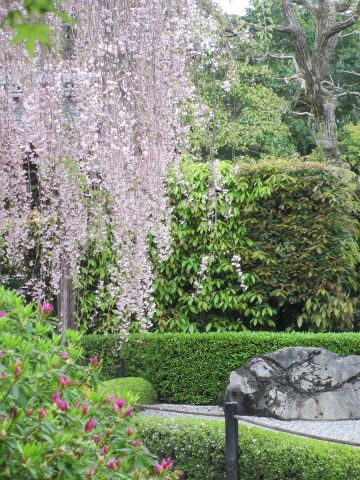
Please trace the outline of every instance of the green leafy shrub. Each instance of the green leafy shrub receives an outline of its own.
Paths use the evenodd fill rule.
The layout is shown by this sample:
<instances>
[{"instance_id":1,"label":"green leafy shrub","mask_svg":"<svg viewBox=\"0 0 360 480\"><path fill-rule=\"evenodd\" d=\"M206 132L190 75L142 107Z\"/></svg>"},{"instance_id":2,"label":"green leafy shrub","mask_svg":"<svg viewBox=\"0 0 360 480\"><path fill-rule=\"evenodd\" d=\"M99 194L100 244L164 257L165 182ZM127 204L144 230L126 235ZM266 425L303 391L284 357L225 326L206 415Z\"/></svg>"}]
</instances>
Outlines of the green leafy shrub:
<instances>
[{"instance_id":1,"label":"green leafy shrub","mask_svg":"<svg viewBox=\"0 0 360 480\"><path fill-rule=\"evenodd\" d=\"M155 298L157 306L156 322L161 331L192 331L186 325L194 325L196 330L220 330L228 325L230 329L275 327L280 330L290 327L320 330L351 327L358 285L356 267L359 262L357 204L354 198L355 176L350 172L321 164L270 160L255 164L238 164L235 170L223 163L223 193L218 195L214 232L208 232L207 203L206 196L209 190L209 174L207 165L191 165L187 167L185 184L181 185L175 181L170 190L174 211L173 231L174 251L168 261L164 263L156 262ZM214 257L200 293L195 294L201 260L206 255ZM233 254L240 256L248 290L244 292L232 264ZM232 215L228 218L228 199L232 204Z\"/></svg>"},{"instance_id":2,"label":"green leafy shrub","mask_svg":"<svg viewBox=\"0 0 360 480\"><path fill-rule=\"evenodd\" d=\"M291 435L239 425L240 465L240 480L354 480L360 478L360 450L356 448L296 437ZM185 471L187 480L223 480L225 467L224 453L225 449L224 432L224 423L217 421L205 421L185 419L167 419L155 417L139 417L136 421L138 432L146 441L153 451L160 455L169 452L175 462L175 468Z\"/></svg>"},{"instance_id":3,"label":"green leafy shrub","mask_svg":"<svg viewBox=\"0 0 360 480\"><path fill-rule=\"evenodd\" d=\"M329 166L324 163L268 160L258 163L238 164L234 170L230 164L221 163L223 184L218 189L214 209L215 223L208 222L214 198L209 195L211 180L207 164L192 164L184 166L184 181L169 181L169 196L174 209L172 226L173 252L165 263L157 259L155 246L150 248L155 270L155 301L156 305L155 326L160 332L235 331L246 329L308 329L312 330L351 329L358 290L357 266L360 259L358 240L359 226L357 216L358 205L354 197L355 175L348 171ZM105 263L98 256L84 271L79 310L82 318L96 319L89 331L114 332L116 325L111 323L115 302L107 292L105 271L111 271L111 254L107 249L104 253ZM243 290L232 262L234 255L240 256L247 291ZM198 290L200 266L204 257L212 258Z\"/></svg>"},{"instance_id":4,"label":"green leafy shrub","mask_svg":"<svg viewBox=\"0 0 360 480\"><path fill-rule=\"evenodd\" d=\"M111 374L114 365L118 363L120 357L124 358L126 373L131 376L141 376L151 382L158 394L160 400L171 403L212 404L216 403L223 389L231 371L241 366L249 359L254 356L286 347L298 346L311 347L322 347L342 355L360 355L360 333L289 333L243 332L241 333L181 334L155 334L131 335L120 351L115 350L120 338L114 335L91 335L83 337L84 354L89 360L94 354L102 358L107 368L107 372Z\"/></svg>"},{"instance_id":5,"label":"green leafy shrub","mask_svg":"<svg viewBox=\"0 0 360 480\"><path fill-rule=\"evenodd\" d=\"M116 397L122 396L126 400L131 397L132 403L149 404L154 403L157 399L157 394L150 382L140 377L125 377L123 378L116 378L102 382L99 387L100 391L106 396L113 392L115 393Z\"/></svg>"},{"instance_id":6,"label":"green leafy shrub","mask_svg":"<svg viewBox=\"0 0 360 480\"><path fill-rule=\"evenodd\" d=\"M348 162L354 172L359 175L360 173L360 125L355 125L351 123L344 126L339 135L339 145L345 161Z\"/></svg>"},{"instance_id":7,"label":"green leafy shrub","mask_svg":"<svg viewBox=\"0 0 360 480\"><path fill-rule=\"evenodd\" d=\"M82 352L79 333L68 331L66 346L61 342L61 336L56 333L47 317L52 307L48 304L37 310L32 304L24 305L21 297L0 288L0 477L16 479L54 479L71 480L91 478L106 479L136 479L155 478L156 460L134 435L131 426L132 408L113 395L107 399L98 389L99 361L93 356L86 367L78 365L78 360ZM164 473L170 479L174 475Z\"/></svg>"}]
</instances>

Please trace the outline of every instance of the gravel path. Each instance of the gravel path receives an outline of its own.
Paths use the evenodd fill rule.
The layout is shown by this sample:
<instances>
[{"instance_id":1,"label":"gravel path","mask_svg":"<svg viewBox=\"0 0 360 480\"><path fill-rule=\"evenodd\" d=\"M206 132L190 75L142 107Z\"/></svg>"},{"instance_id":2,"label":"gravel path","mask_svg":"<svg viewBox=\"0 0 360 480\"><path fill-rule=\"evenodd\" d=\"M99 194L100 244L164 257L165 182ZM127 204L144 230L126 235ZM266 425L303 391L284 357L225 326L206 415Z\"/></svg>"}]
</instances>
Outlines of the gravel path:
<instances>
[{"instance_id":1,"label":"gravel path","mask_svg":"<svg viewBox=\"0 0 360 480\"><path fill-rule=\"evenodd\" d=\"M360 420L326 421L285 421L262 417L253 417L248 416L240 418L239 423L258 427L282 431L285 430L290 433L338 442L352 444L360 447ZM194 418L199 418L213 420L224 421L224 416L223 411L220 407L214 406L198 406L186 405L164 404L157 404L146 408L142 411L142 415L151 416Z\"/></svg>"}]
</instances>

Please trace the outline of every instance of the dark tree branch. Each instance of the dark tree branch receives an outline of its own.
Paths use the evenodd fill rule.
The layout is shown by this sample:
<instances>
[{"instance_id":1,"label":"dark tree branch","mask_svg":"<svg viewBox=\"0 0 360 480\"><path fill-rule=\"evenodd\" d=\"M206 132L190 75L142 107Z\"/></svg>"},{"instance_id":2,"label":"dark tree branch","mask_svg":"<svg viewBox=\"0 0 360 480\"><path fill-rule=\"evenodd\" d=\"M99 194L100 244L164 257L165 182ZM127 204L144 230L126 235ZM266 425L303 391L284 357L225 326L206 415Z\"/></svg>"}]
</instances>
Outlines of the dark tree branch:
<instances>
[{"instance_id":1,"label":"dark tree branch","mask_svg":"<svg viewBox=\"0 0 360 480\"><path fill-rule=\"evenodd\" d=\"M344 30L354 25L358 20L360 16L360 0L357 5L355 13L350 17L345 20L336 23L329 28L325 35L328 39L339 33Z\"/></svg>"},{"instance_id":2,"label":"dark tree branch","mask_svg":"<svg viewBox=\"0 0 360 480\"><path fill-rule=\"evenodd\" d=\"M310 0L292 0L292 3L296 3L295 4L304 6L308 11L314 14L316 14L316 13L318 10L317 6L313 4Z\"/></svg>"},{"instance_id":3,"label":"dark tree branch","mask_svg":"<svg viewBox=\"0 0 360 480\"><path fill-rule=\"evenodd\" d=\"M341 3L337 2L335 7L337 12L340 13L346 12L351 6L352 0L346 0L345 2Z\"/></svg>"}]
</instances>

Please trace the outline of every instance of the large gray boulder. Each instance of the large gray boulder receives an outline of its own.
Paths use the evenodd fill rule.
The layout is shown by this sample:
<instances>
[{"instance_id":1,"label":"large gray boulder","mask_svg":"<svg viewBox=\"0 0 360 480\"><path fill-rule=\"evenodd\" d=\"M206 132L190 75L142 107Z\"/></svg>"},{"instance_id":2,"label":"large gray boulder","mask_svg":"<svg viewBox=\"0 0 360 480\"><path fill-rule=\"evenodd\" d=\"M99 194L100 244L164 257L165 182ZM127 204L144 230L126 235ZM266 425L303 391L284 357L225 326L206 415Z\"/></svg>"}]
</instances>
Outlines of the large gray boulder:
<instances>
[{"instance_id":1,"label":"large gray boulder","mask_svg":"<svg viewBox=\"0 0 360 480\"><path fill-rule=\"evenodd\" d=\"M333 420L360 419L360 356L340 356L325 349L296 347L282 349L253 358L244 366L231 373L224 397L225 401L238 402L238 415L246 415L272 417L285 420L299 419L308 420Z\"/></svg>"}]
</instances>

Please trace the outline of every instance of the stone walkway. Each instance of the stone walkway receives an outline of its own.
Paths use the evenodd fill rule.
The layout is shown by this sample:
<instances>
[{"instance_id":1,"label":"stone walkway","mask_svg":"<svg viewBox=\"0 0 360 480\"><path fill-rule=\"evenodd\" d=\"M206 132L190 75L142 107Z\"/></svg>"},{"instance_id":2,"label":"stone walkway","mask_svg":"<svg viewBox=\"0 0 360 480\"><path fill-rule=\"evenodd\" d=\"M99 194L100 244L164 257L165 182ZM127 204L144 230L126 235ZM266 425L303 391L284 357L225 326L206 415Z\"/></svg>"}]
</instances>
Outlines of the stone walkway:
<instances>
[{"instance_id":1,"label":"stone walkway","mask_svg":"<svg viewBox=\"0 0 360 480\"><path fill-rule=\"evenodd\" d=\"M262 417L252 417L246 416L240 418L239 423L251 426L294 434L302 436L360 447L360 420L326 421L285 421ZM187 405L165 404L157 404L145 407L141 414L147 416L194 418L219 421L224 421L224 417L223 410L217 406L199 406Z\"/></svg>"}]
</instances>

